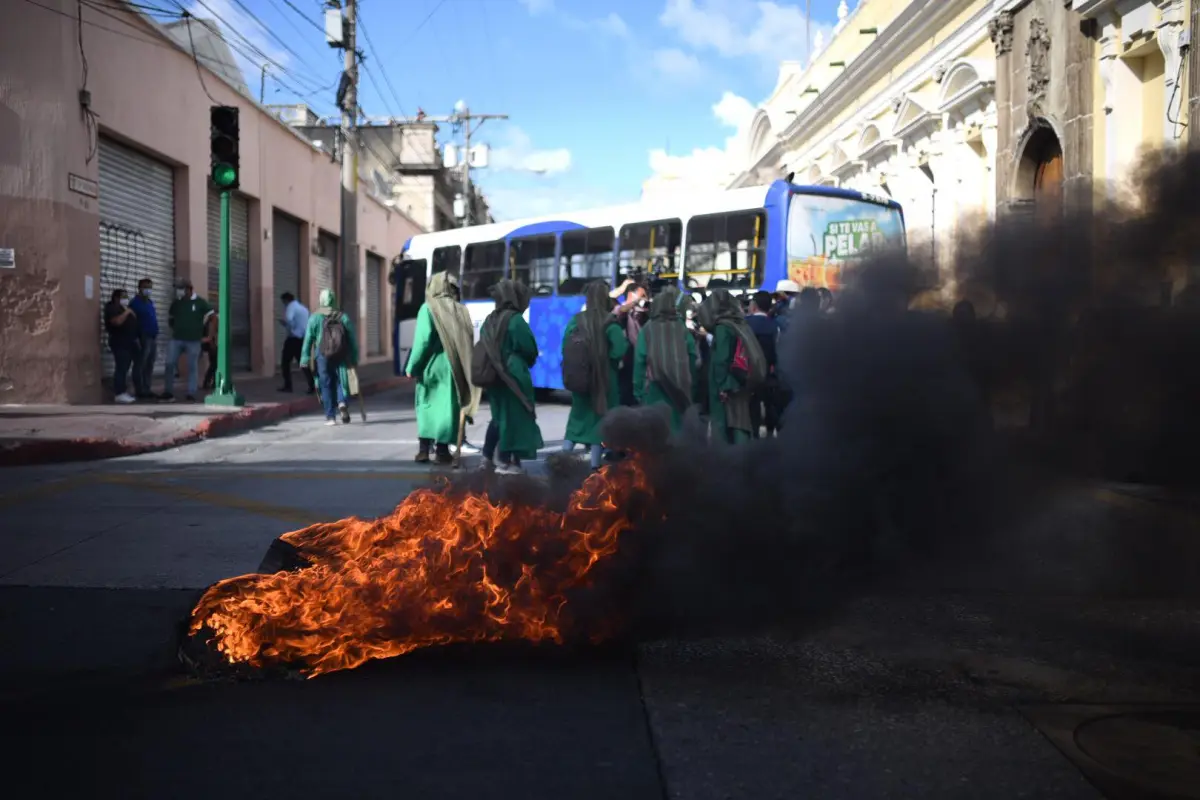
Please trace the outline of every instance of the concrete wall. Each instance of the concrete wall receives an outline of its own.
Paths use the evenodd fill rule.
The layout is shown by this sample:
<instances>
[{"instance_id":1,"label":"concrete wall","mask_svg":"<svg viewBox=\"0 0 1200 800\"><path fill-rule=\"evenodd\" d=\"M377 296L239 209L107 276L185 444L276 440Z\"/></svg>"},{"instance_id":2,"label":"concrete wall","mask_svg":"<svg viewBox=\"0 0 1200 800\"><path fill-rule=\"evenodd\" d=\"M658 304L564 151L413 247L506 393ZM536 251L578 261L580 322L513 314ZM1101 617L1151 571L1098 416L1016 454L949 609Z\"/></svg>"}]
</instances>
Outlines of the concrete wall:
<instances>
[{"instance_id":1,"label":"concrete wall","mask_svg":"<svg viewBox=\"0 0 1200 800\"><path fill-rule=\"evenodd\" d=\"M13 384L3 402L98 402L102 399L99 334L99 218L96 200L67 190L69 173L98 182L98 157L89 156L89 135L78 99L84 76L73 1L42 0L60 14L28 3L4 3L0 28L0 246L17 249L17 269L0 271L0 376ZM174 166L176 183L175 234L176 276L190 276L198 290L214 297L217 287L208 287L207 206L209 107L215 102L240 107L241 192L250 198L252 339L254 372L268 376L275 371L274 328L280 310L272 278L271 213L275 207L303 221L303 234L310 244L320 229L340 230L339 167L254 102L202 67L203 85L194 61L167 38L161 29L138 16L112 12L126 21L124 25L83 5L83 49L87 62L87 84L100 132ZM359 190L359 231L388 262L420 227L403 213L384 208ZM313 300L310 247L302 247L302 274L310 282L309 300ZM92 299L84 297L84 276L96 281Z\"/></svg>"}]
</instances>

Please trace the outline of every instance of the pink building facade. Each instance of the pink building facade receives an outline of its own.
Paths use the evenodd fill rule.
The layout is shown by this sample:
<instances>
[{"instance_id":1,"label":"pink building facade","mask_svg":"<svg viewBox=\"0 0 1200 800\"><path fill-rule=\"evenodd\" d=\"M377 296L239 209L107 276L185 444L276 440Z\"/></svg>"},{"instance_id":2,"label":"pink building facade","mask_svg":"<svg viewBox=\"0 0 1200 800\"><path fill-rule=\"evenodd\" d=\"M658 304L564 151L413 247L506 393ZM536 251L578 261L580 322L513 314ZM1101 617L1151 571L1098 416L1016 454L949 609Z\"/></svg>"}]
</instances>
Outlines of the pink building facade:
<instances>
[{"instance_id":1,"label":"pink building facade","mask_svg":"<svg viewBox=\"0 0 1200 800\"><path fill-rule=\"evenodd\" d=\"M111 361L101 330L101 309L115 287L135 292L140 277L152 278L163 327L175 279L189 277L200 294L217 300L217 199L209 180L209 109L213 103L240 107L240 189L232 204L231 291L232 362L234 374L271 375L277 371L282 338L280 293L288 289L313 308L321 288L339 285L340 169L329 157L191 57L159 27L137 15L96 9L70 0L39 0L40 5L12 1L0 9L0 250L13 250L13 264L0 267L0 403L97 403L106 400ZM351 289L341 302L357 320L365 361L391 359L393 309L387 278L390 263L420 226L401 212L383 205L361 187L357 197L358 257L345 279ZM161 372L167 332L162 332L157 372Z\"/></svg>"}]
</instances>

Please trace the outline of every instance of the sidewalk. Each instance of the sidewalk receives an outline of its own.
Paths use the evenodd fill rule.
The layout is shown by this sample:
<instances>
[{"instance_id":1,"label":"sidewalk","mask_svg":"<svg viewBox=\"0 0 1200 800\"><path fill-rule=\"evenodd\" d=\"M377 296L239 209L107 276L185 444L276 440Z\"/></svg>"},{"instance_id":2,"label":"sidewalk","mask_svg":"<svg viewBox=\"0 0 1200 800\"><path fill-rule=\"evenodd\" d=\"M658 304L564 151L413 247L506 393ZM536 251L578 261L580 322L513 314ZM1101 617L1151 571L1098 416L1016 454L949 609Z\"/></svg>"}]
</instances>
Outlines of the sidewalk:
<instances>
[{"instance_id":1,"label":"sidewalk","mask_svg":"<svg viewBox=\"0 0 1200 800\"><path fill-rule=\"evenodd\" d=\"M242 409L209 408L202 403L165 403L145 402L129 405L70 406L66 405L0 405L0 466L29 465L103 459L163 450L208 438L223 436L270 424L289 417L318 410L320 404L316 396L306 394L298 371L294 377L299 390L294 394L278 392L280 377L235 376L236 389L245 397L246 405ZM394 376L391 360L359 366L360 387L364 397L408 383L408 379ZM354 401L351 410L356 416L359 412Z\"/></svg>"}]
</instances>

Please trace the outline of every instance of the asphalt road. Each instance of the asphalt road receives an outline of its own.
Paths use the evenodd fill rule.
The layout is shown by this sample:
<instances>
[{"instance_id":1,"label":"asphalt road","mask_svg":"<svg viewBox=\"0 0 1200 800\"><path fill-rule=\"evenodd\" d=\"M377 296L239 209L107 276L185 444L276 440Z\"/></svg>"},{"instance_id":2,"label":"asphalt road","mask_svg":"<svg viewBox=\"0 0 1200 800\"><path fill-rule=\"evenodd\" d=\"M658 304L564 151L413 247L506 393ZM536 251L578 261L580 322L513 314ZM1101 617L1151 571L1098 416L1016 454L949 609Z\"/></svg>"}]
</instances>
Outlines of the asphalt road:
<instances>
[{"instance_id":1,"label":"asphalt road","mask_svg":"<svg viewBox=\"0 0 1200 800\"><path fill-rule=\"evenodd\" d=\"M176 630L201 590L217 579L255 570L272 538L311 522L388 512L430 472L412 463L416 437L412 407L400 392L371 399L369 422L327 429L314 415L234 437L121 461L0 471L0 698L10 796L216 797L819 798L928 797L998 798L1199 797L1200 597L1195 517L1163 512L1108 489L1082 488L1030 529L1014 534L1014 545L1038 550L1040 570L1016 584L938 573L854 602L820 626L581 653L475 648L423 653L305 682L201 684L183 679L174 657ZM548 451L558 449L567 409L549 404L539 412ZM1131 557L1139 561L1137 582L1122 568Z\"/></svg>"}]
</instances>

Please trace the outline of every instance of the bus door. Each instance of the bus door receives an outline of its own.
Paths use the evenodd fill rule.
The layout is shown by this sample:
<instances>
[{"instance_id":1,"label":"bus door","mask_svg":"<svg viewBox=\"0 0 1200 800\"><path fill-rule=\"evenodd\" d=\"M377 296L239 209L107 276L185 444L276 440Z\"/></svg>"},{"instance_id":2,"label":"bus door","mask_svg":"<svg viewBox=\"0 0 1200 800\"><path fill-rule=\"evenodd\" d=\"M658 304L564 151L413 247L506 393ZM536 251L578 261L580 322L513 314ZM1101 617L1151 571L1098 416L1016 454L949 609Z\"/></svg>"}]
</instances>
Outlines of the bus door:
<instances>
[{"instance_id":1,"label":"bus door","mask_svg":"<svg viewBox=\"0 0 1200 800\"><path fill-rule=\"evenodd\" d=\"M566 322L578 309L569 310L563 307L555 293L558 275L557 258L561 248L559 235L553 232L509 239L507 273L508 277L529 287L532 295L526 317L532 329L539 352L538 360L530 370L535 388L548 389L561 389L561 346Z\"/></svg>"},{"instance_id":2,"label":"bus door","mask_svg":"<svg viewBox=\"0 0 1200 800\"><path fill-rule=\"evenodd\" d=\"M402 375L413 339L416 317L425 300L428 263L425 259L408 259L398 258L394 260L388 283L394 287L394 322L392 334L393 338L394 370L397 375Z\"/></svg>"},{"instance_id":3,"label":"bus door","mask_svg":"<svg viewBox=\"0 0 1200 800\"><path fill-rule=\"evenodd\" d=\"M725 288L736 294L752 292L762 286L764 276L766 219L762 209L747 210L695 216L688 220L687 230L684 284L687 291L705 296L710 289Z\"/></svg>"},{"instance_id":4,"label":"bus door","mask_svg":"<svg viewBox=\"0 0 1200 800\"><path fill-rule=\"evenodd\" d=\"M664 286L678 283L681 262L682 224L678 218L672 219L633 223L622 226L620 233L618 264L618 281L622 282L628 278L648 283L651 295L657 294Z\"/></svg>"}]
</instances>

